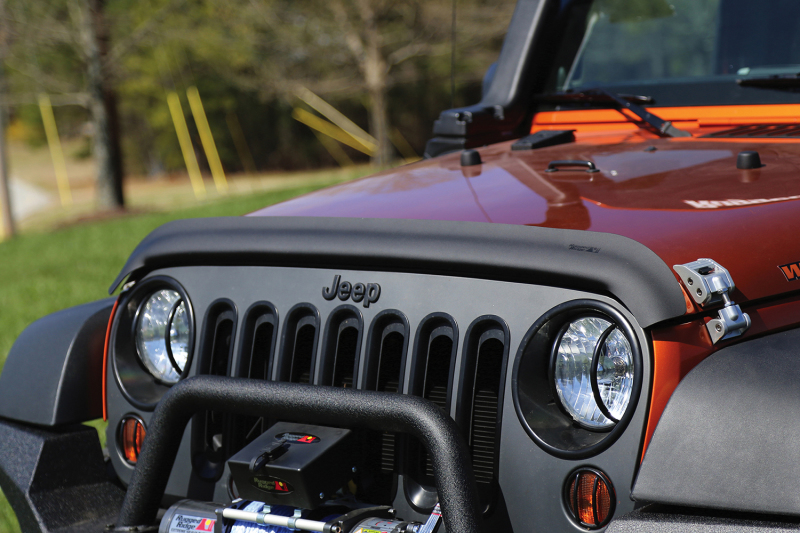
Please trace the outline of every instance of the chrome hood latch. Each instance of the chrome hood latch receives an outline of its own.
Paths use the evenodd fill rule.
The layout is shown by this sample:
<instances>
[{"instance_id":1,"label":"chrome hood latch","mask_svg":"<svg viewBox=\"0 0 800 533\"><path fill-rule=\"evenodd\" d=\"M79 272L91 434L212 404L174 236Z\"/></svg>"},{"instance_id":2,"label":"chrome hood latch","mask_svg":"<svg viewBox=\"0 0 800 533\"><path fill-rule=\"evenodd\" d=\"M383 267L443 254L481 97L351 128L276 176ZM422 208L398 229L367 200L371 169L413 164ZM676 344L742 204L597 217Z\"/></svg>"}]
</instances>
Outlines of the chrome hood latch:
<instances>
[{"instance_id":1,"label":"chrome hood latch","mask_svg":"<svg viewBox=\"0 0 800 533\"><path fill-rule=\"evenodd\" d=\"M705 307L722 302L724 306L719 311L719 318L713 319L706 324L713 344L742 334L751 326L751 320L749 316L741 311L740 307L731 300L730 293L735 289L735 285L728 271L718 263L711 259L703 258L681 265L674 265L673 268L679 276L687 290L699 306Z\"/></svg>"}]
</instances>

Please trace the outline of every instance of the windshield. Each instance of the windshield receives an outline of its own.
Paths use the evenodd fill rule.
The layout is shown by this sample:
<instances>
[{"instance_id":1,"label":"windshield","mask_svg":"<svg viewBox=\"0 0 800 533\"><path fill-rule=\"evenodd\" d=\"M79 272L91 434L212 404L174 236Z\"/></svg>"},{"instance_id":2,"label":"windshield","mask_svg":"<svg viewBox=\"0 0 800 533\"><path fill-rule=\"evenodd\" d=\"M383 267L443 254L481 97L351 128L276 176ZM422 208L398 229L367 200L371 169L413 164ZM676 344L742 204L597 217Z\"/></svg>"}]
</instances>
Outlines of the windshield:
<instances>
[{"instance_id":1,"label":"windshield","mask_svg":"<svg viewBox=\"0 0 800 533\"><path fill-rule=\"evenodd\" d=\"M562 0L559 21L562 30L545 92L574 91L598 87L621 93L649 95L661 106L694 105L754 104L800 102L800 88L740 87L736 80L800 74L800 0Z\"/></svg>"}]
</instances>

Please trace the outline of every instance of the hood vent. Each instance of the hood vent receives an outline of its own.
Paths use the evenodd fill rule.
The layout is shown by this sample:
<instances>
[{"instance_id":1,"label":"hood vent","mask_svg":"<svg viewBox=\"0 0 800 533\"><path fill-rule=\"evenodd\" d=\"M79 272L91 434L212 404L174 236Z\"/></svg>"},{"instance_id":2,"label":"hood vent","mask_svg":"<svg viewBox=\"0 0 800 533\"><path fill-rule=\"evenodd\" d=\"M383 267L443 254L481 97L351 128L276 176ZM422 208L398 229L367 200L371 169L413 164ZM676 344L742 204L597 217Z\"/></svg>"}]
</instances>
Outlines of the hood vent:
<instances>
[{"instance_id":1,"label":"hood vent","mask_svg":"<svg viewBox=\"0 0 800 533\"><path fill-rule=\"evenodd\" d=\"M709 138L800 138L800 125L796 124L764 124L760 125L749 125L739 126L729 129L705 135L702 137Z\"/></svg>"}]
</instances>

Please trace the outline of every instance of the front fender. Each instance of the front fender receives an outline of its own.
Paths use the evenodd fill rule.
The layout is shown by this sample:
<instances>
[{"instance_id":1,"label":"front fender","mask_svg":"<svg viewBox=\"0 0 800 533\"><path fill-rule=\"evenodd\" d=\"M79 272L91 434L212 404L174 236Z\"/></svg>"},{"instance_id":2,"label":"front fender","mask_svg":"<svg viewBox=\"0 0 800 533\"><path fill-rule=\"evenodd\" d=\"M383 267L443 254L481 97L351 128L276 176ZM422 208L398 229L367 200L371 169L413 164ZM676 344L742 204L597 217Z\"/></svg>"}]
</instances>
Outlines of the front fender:
<instances>
[{"instance_id":1,"label":"front fender","mask_svg":"<svg viewBox=\"0 0 800 533\"><path fill-rule=\"evenodd\" d=\"M0 377L0 417L43 426L54 426L88 421L102 416L102 371L104 343L107 324L115 299L106 299L66 309L41 318L26 328L12 346Z\"/></svg>"},{"instance_id":2,"label":"front fender","mask_svg":"<svg viewBox=\"0 0 800 533\"><path fill-rule=\"evenodd\" d=\"M800 471L800 330L793 329L722 349L705 360L689 373L676 389L660 420L641 466L632 494L637 501L655 502L673 505L770 514L800 515L800 493L795 488Z\"/></svg>"}]
</instances>

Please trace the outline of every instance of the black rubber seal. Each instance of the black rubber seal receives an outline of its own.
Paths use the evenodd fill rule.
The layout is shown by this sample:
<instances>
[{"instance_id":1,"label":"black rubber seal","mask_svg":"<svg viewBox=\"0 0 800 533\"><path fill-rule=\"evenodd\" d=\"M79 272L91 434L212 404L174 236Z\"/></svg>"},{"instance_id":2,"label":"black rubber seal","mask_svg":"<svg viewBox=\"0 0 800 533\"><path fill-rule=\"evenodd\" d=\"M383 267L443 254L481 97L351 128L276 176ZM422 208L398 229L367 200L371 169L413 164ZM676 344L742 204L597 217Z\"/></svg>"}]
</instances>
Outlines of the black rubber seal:
<instances>
[{"instance_id":1,"label":"black rubber seal","mask_svg":"<svg viewBox=\"0 0 800 533\"><path fill-rule=\"evenodd\" d=\"M609 336L616 328L616 324L612 323L608 328L602 332L595 347L592 360L590 364L590 382L596 404L604 416L615 423L620 421L612 416L602 400L597 382L597 370L600 358L605 342Z\"/></svg>"},{"instance_id":2,"label":"black rubber seal","mask_svg":"<svg viewBox=\"0 0 800 533\"><path fill-rule=\"evenodd\" d=\"M177 363L172 352L170 334L175 314L179 305L185 301L183 299L179 299L173 305L168 316L167 325L165 329L165 342L167 355L174 370L180 375L183 371Z\"/></svg>"}]
</instances>

